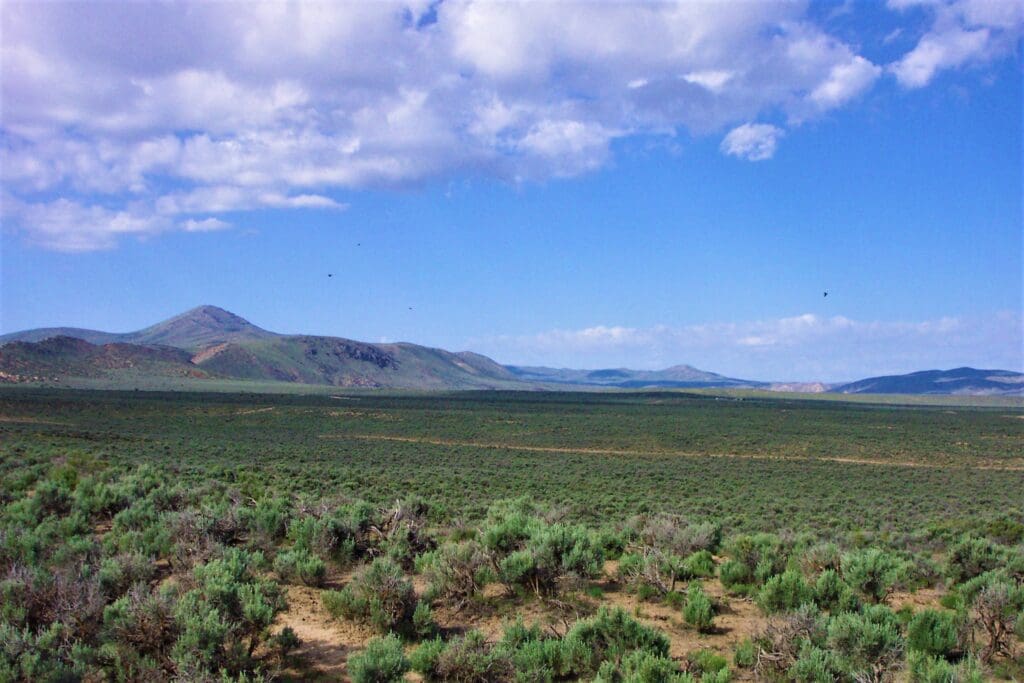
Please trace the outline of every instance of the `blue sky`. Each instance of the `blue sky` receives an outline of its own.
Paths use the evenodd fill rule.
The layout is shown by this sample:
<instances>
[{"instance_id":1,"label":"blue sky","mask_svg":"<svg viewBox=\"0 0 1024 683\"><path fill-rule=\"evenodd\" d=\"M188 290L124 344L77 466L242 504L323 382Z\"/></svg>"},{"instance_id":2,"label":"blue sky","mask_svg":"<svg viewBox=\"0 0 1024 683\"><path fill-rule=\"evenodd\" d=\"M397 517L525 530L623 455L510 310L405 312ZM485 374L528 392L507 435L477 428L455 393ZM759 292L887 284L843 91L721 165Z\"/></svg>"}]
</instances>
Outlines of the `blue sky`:
<instances>
[{"instance_id":1,"label":"blue sky","mask_svg":"<svg viewBox=\"0 0 1024 683\"><path fill-rule=\"evenodd\" d=\"M936 367L1022 367L1022 12L1020 3L965 0L931 3L900 0L888 3L641 5L443 2L336 6L3 4L3 207L0 331L64 324L116 331L137 329L204 302L219 305L270 329L473 349L509 363L586 367L656 368L683 363L748 379L835 380ZM110 49L111 36L122 36L129 50Z\"/></svg>"}]
</instances>

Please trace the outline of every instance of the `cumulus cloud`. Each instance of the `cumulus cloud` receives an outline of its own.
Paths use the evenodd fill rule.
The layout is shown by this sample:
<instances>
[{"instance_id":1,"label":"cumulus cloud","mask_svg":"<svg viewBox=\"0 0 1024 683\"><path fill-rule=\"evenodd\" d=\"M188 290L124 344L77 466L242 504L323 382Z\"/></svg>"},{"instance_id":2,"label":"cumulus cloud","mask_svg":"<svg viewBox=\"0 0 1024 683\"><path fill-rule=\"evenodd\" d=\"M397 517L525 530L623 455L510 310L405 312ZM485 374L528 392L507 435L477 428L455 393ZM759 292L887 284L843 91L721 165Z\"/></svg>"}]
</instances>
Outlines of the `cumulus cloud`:
<instances>
[{"instance_id":1,"label":"cumulus cloud","mask_svg":"<svg viewBox=\"0 0 1024 683\"><path fill-rule=\"evenodd\" d=\"M770 124L759 124L747 123L733 129L726 135L721 144L721 149L723 153L752 161L760 161L769 159L774 156L778 142L784 133L780 128Z\"/></svg>"},{"instance_id":2,"label":"cumulus cloud","mask_svg":"<svg viewBox=\"0 0 1024 683\"><path fill-rule=\"evenodd\" d=\"M740 125L768 116L795 125L851 102L871 88L881 69L794 2L698 3L568 3L400 0L359 3L129 3L21 2L0 3L0 97L3 101L0 182L17 199L55 217L54 197L148 223L152 232L176 229L217 212L260 209L340 208L339 194L481 174L515 183L585 174L609 162L616 140L637 135L666 140L732 131L723 151L751 159L771 157L782 130ZM959 0L937 8L933 33L891 70L906 84L926 83L938 69L997 56L1020 25L1019 14L983 0ZM62 231L71 249L108 248L129 232L95 219L90 230L21 221L15 227L36 243L60 249ZM969 36L953 42L954 29Z\"/></svg>"},{"instance_id":3,"label":"cumulus cloud","mask_svg":"<svg viewBox=\"0 0 1024 683\"><path fill-rule=\"evenodd\" d=\"M890 0L890 7L901 11L914 6L922 6L934 15L932 26L920 39L913 49L888 67L900 84L907 88L919 88L927 85L940 71L961 67L969 64L986 62L1015 50L1024 32L1024 4L1011 0L953 0L926 2L919 0Z\"/></svg>"},{"instance_id":4,"label":"cumulus cloud","mask_svg":"<svg viewBox=\"0 0 1024 683\"><path fill-rule=\"evenodd\" d=\"M849 380L871 375L901 373L928 368L949 368L967 365L978 367L1024 370L1024 359L1019 351L1024 343L1024 320L1019 313L1001 313L983 318L947 317L922 321L862 321L840 316L824 317L811 314L765 320L732 323L716 322L677 327L664 325L642 328L622 326L597 326L574 330L552 330L531 334L472 340L472 347L503 362L525 365L551 365L580 368L627 367L638 369L659 369L682 363L733 376L761 380Z\"/></svg>"}]
</instances>

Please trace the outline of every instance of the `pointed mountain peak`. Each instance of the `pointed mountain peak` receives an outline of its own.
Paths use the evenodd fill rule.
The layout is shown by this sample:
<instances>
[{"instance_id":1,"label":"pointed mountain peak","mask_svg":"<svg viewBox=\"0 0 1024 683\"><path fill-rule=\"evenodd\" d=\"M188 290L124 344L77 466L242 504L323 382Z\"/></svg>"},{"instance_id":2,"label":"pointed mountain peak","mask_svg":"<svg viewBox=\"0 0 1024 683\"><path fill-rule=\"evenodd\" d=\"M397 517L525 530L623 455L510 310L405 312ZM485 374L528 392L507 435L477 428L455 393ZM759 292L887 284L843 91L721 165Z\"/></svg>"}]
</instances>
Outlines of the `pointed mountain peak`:
<instances>
[{"instance_id":1,"label":"pointed mountain peak","mask_svg":"<svg viewBox=\"0 0 1024 683\"><path fill-rule=\"evenodd\" d=\"M258 327L241 317L224 309L211 305L201 305L131 335L133 343L158 344L190 349L195 349L217 343L232 342L267 338L277 336L273 333Z\"/></svg>"}]
</instances>

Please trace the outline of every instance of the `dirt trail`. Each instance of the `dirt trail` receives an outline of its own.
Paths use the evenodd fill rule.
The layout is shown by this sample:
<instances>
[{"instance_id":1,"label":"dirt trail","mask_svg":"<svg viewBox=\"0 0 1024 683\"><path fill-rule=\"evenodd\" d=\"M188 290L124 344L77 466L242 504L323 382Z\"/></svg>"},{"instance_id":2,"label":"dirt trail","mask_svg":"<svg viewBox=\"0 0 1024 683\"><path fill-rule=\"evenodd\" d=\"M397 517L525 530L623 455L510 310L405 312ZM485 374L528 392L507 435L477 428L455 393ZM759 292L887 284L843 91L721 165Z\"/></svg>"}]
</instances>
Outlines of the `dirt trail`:
<instances>
[{"instance_id":1,"label":"dirt trail","mask_svg":"<svg viewBox=\"0 0 1024 683\"><path fill-rule=\"evenodd\" d=\"M25 416L6 416L0 415L0 423L4 422L9 423L36 424L56 425L67 426L73 426L74 423L63 421L48 420Z\"/></svg>"},{"instance_id":2,"label":"dirt trail","mask_svg":"<svg viewBox=\"0 0 1024 683\"><path fill-rule=\"evenodd\" d=\"M266 408L249 409L245 410L241 410L234 413L236 415L247 415L266 412L273 411L275 410L275 407L264 407Z\"/></svg>"},{"instance_id":3,"label":"dirt trail","mask_svg":"<svg viewBox=\"0 0 1024 683\"><path fill-rule=\"evenodd\" d=\"M831 456L815 456L803 457L776 455L728 453L708 453L684 451L650 451L613 449L535 446L417 437L363 434L322 434L319 438L332 439L347 439L371 441L387 441L407 443L418 443L441 446L467 447L547 453L561 453L650 457L725 458L759 460L814 462L829 462L903 468L960 469L1010 471L1024 471L1024 464L1017 464L984 462L976 464L960 465L849 457Z\"/></svg>"},{"instance_id":4,"label":"dirt trail","mask_svg":"<svg viewBox=\"0 0 1024 683\"><path fill-rule=\"evenodd\" d=\"M276 634L286 627L292 627L301 643L289 658L291 666L283 671L281 679L285 681L348 681L346 659L352 651L362 649L367 641L374 637L372 630L346 620L334 620L323 607L319 589L303 586L287 586L288 609L279 614L272 631Z\"/></svg>"}]
</instances>

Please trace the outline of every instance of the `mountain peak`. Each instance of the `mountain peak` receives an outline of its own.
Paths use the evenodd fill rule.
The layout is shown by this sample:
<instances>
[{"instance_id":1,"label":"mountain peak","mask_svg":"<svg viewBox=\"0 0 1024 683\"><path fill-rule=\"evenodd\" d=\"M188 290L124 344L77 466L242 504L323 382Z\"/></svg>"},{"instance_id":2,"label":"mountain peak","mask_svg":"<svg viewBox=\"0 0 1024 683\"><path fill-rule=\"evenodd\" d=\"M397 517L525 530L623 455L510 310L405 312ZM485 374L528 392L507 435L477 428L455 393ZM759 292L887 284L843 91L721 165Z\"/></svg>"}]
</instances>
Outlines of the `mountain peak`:
<instances>
[{"instance_id":1,"label":"mountain peak","mask_svg":"<svg viewBox=\"0 0 1024 683\"><path fill-rule=\"evenodd\" d=\"M260 328L234 313L213 305L201 305L133 334L133 341L150 344L159 344L194 349L217 343L232 342L268 338L278 336L273 333Z\"/></svg>"}]
</instances>

